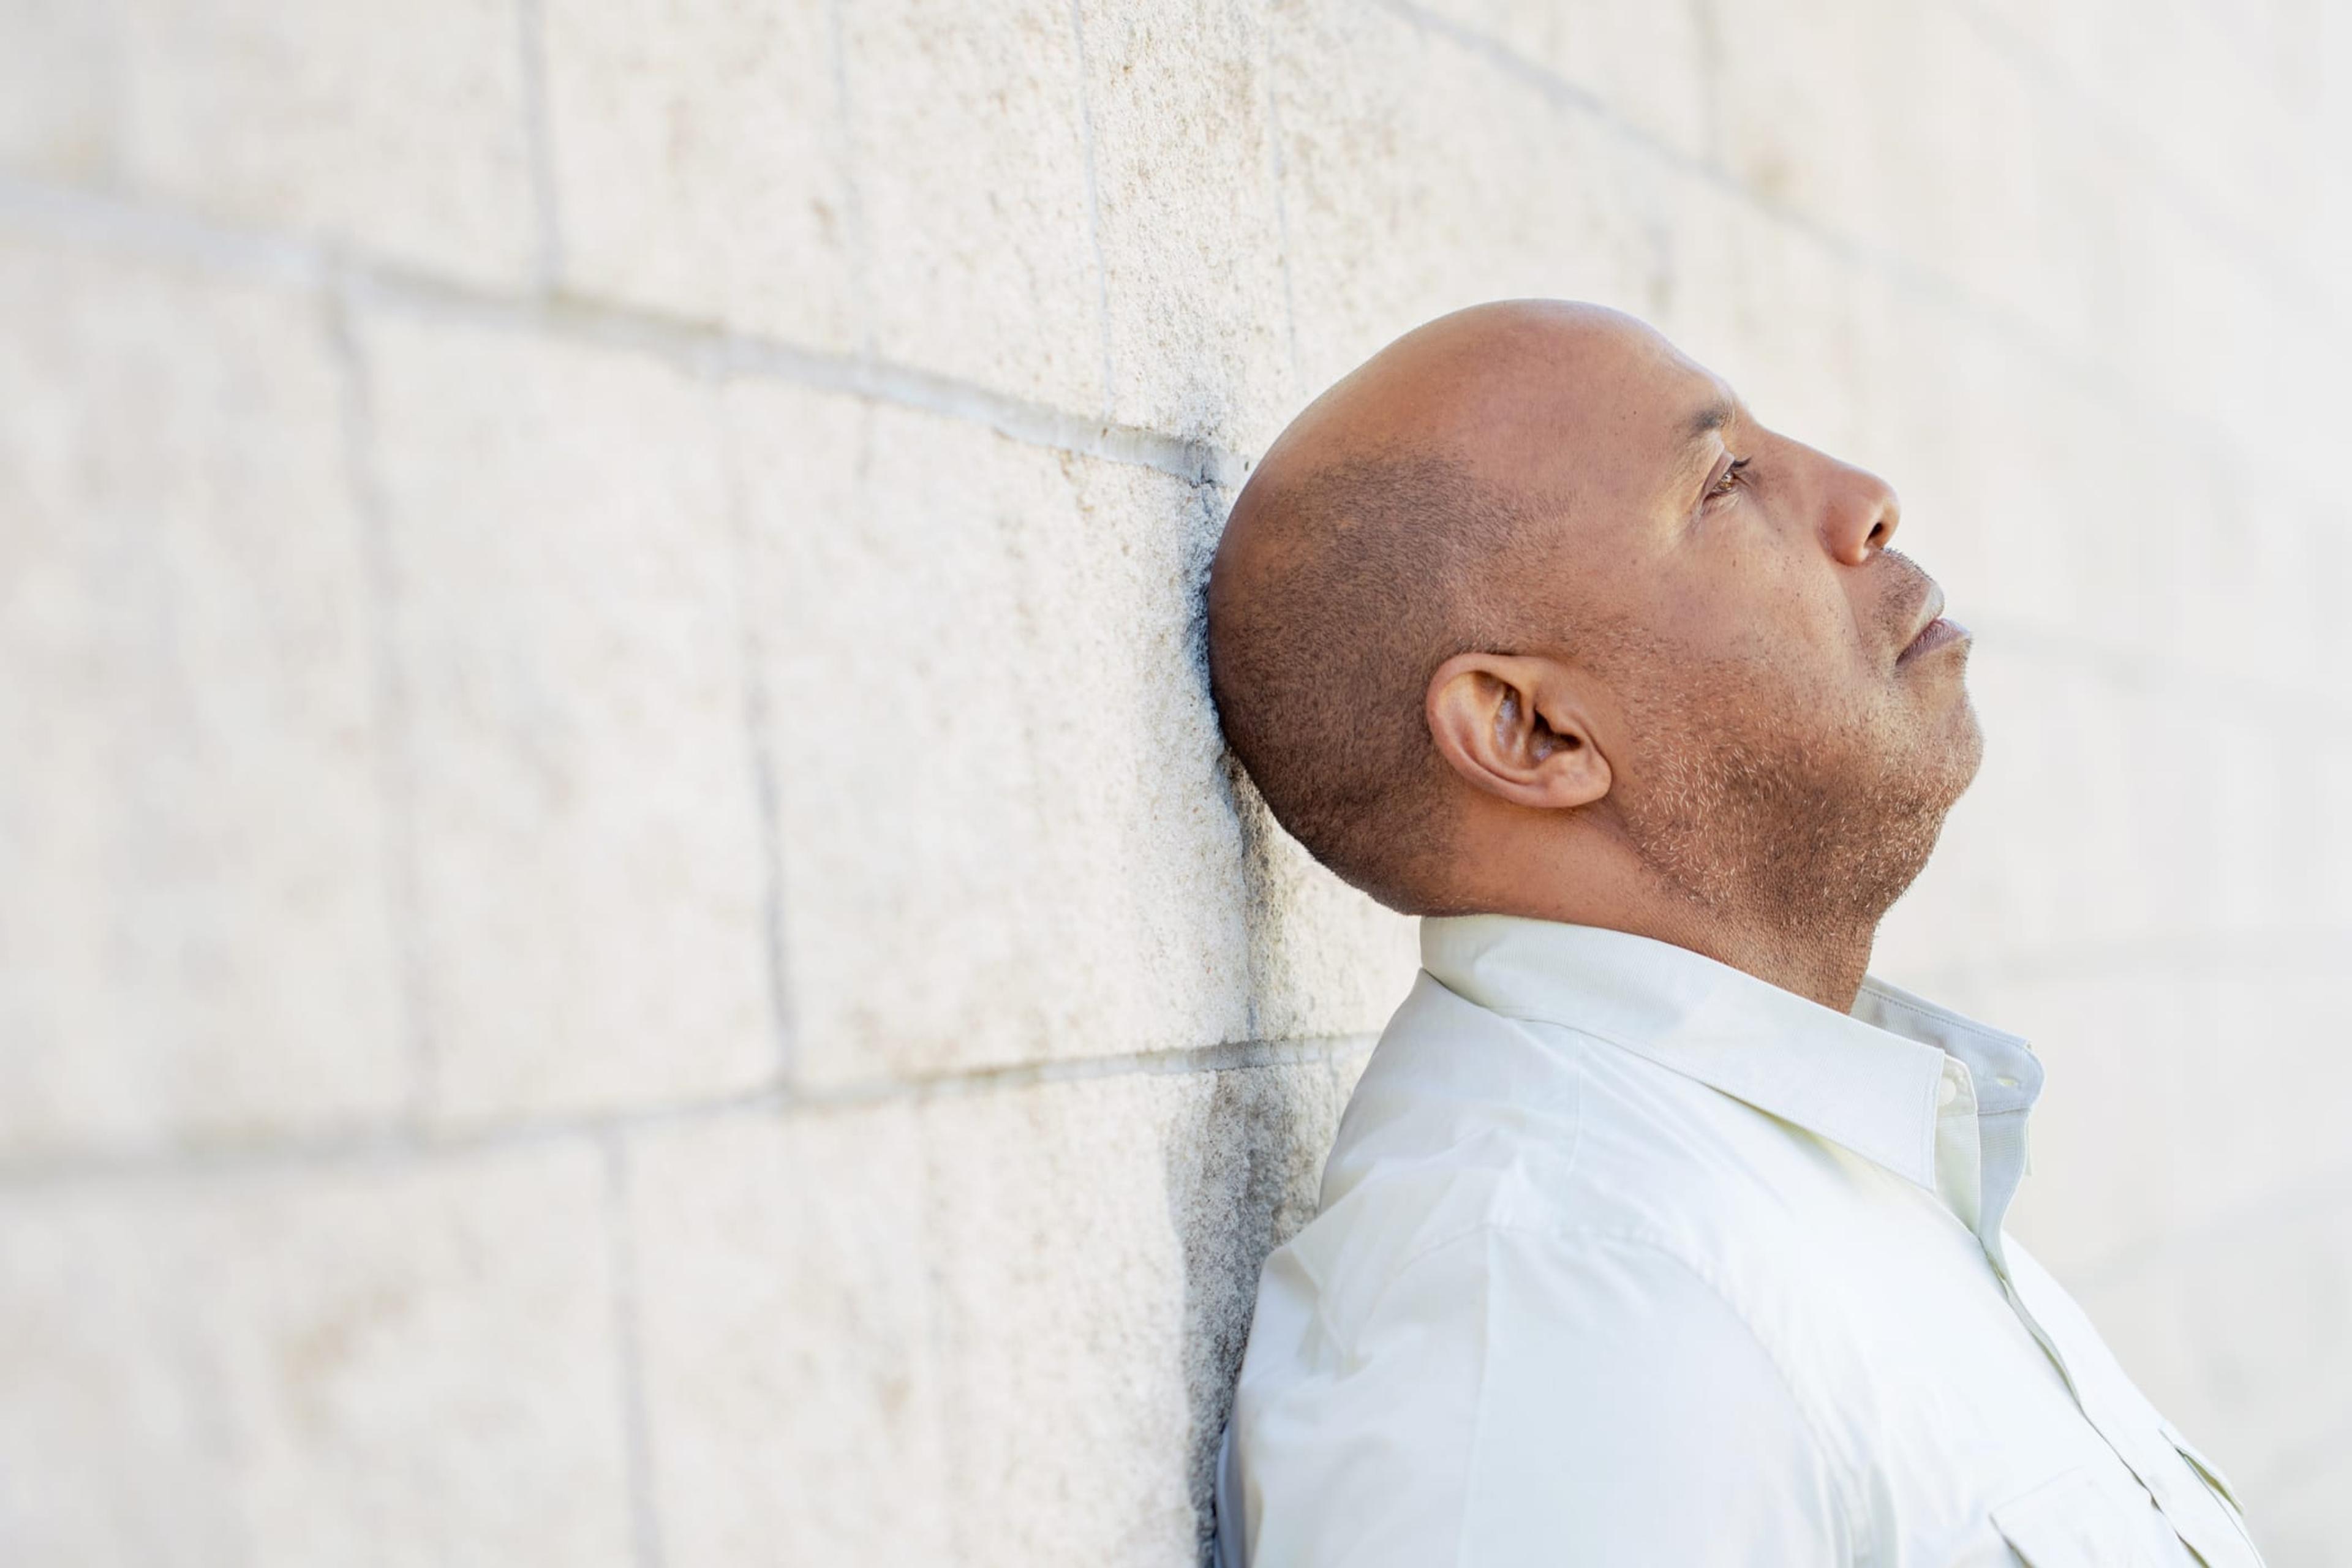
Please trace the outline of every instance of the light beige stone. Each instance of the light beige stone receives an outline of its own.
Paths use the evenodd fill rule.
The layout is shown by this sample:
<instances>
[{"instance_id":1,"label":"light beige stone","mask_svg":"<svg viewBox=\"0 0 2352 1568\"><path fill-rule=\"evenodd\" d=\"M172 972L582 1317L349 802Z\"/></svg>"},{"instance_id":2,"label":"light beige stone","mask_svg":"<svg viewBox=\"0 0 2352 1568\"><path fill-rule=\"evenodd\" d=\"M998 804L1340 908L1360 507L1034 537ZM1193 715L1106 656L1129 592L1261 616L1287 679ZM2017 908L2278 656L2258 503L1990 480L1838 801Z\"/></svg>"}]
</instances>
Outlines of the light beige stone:
<instances>
[{"instance_id":1,"label":"light beige stone","mask_svg":"<svg viewBox=\"0 0 2352 1568\"><path fill-rule=\"evenodd\" d=\"M1485 58L1384 9L1312 0L1269 13L1302 388L1319 391L1401 332L1443 312L1489 299L1536 296L1583 298L1653 315L1676 287L1668 239L1684 178L1587 111L1564 103Z\"/></svg>"},{"instance_id":2,"label":"light beige stone","mask_svg":"<svg viewBox=\"0 0 2352 1568\"><path fill-rule=\"evenodd\" d=\"M914 0L867 0L841 9L856 195L866 239L865 285L875 313L875 345L883 357L1064 408L1096 413L1107 403L1102 293L1091 212L1088 132L1074 13L1062 0L1020 0L991 6L948 6Z\"/></svg>"},{"instance_id":3,"label":"light beige stone","mask_svg":"<svg viewBox=\"0 0 2352 1568\"><path fill-rule=\"evenodd\" d=\"M389 1114L409 1092L390 913L371 616L338 411L342 390L314 303L72 248L0 241L0 1150L33 1151L278 1133Z\"/></svg>"},{"instance_id":4,"label":"light beige stone","mask_svg":"<svg viewBox=\"0 0 2352 1568\"><path fill-rule=\"evenodd\" d=\"M1241 840L1224 794L1199 648L1196 595L1215 526L1200 494L1171 476L1024 446L965 423L801 392L748 385L730 395L730 429L755 541L755 616L779 763L787 963L799 1073L826 1082L1026 1060L1157 1050L1248 1035Z\"/></svg>"},{"instance_id":5,"label":"light beige stone","mask_svg":"<svg viewBox=\"0 0 2352 1568\"><path fill-rule=\"evenodd\" d=\"M976 1435L941 1430L938 1404L940 1369L931 1336L935 1287L920 1118L911 1108L894 1107L729 1119L656 1131L632 1142L627 1161L632 1260L662 1561L677 1568L762 1563L934 1563L946 1561L945 1468Z\"/></svg>"},{"instance_id":6,"label":"light beige stone","mask_svg":"<svg viewBox=\"0 0 2352 1568\"><path fill-rule=\"evenodd\" d=\"M1196 1563L1210 1471L1263 1256L1311 1215L1321 1162L1360 1058L1329 1066L1121 1079L936 1101L924 1117L932 1190L929 1244L941 1286L938 1326L941 1419L956 1457L948 1489L955 1559L980 1568L1024 1563Z\"/></svg>"},{"instance_id":7,"label":"light beige stone","mask_svg":"<svg viewBox=\"0 0 2352 1568\"><path fill-rule=\"evenodd\" d=\"M530 274L538 222L529 172L522 35L514 0L368 0L318 5L299 0L123 0L128 114L123 153L126 178L143 190L231 222L315 233L398 264L482 283L519 283Z\"/></svg>"},{"instance_id":8,"label":"light beige stone","mask_svg":"<svg viewBox=\"0 0 2352 1568\"><path fill-rule=\"evenodd\" d=\"M405 720L404 774L414 796L419 954L434 1113L458 1121L696 1099L767 1082L778 1063L766 951L765 877L744 676L739 545L718 449L715 401L704 386L639 355L551 344L516 333L386 316L365 329L377 469L386 513L393 634Z\"/></svg>"},{"instance_id":9,"label":"light beige stone","mask_svg":"<svg viewBox=\"0 0 2352 1568\"><path fill-rule=\"evenodd\" d=\"M1319 1168L1364 1053L1352 1047L1327 1059L1199 1074L1149 1074L944 1096L924 1103L724 1120L652 1131L632 1142L630 1215L664 1561L686 1564L803 1560L1173 1564L1196 1563L1213 1449L1223 1423L1263 1257L1312 1215Z\"/></svg>"},{"instance_id":10,"label":"light beige stone","mask_svg":"<svg viewBox=\"0 0 2352 1568\"><path fill-rule=\"evenodd\" d=\"M262 1174L209 1178L179 1189L140 1182L86 1193L16 1193L0 1204L0 1547L10 1562L105 1564L628 1563L631 1542L601 1159L591 1148L548 1145L421 1166L294 1167Z\"/></svg>"},{"instance_id":11,"label":"light beige stone","mask_svg":"<svg viewBox=\"0 0 2352 1568\"><path fill-rule=\"evenodd\" d=\"M83 180L103 177L111 168L120 106L121 31L111 9L72 0L6 0L0 4L0 165L42 177Z\"/></svg>"},{"instance_id":12,"label":"light beige stone","mask_svg":"<svg viewBox=\"0 0 2352 1568\"><path fill-rule=\"evenodd\" d=\"M1507 51L1525 64L1555 79L1569 93L1591 100L1597 110L1688 157L1706 154L1710 138L1709 68L1717 47L1707 34L1724 25L1702 6L1643 0L1425 0L1420 8Z\"/></svg>"},{"instance_id":13,"label":"light beige stone","mask_svg":"<svg viewBox=\"0 0 2352 1568\"><path fill-rule=\"evenodd\" d=\"M1253 451L1262 450L1311 390L1297 386L1292 371L1264 23L1256 8L1223 0L1151 0L1142 5L1087 0L1079 7L1087 68L1086 92L1094 147L1114 419Z\"/></svg>"},{"instance_id":14,"label":"light beige stone","mask_svg":"<svg viewBox=\"0 0 2352 1568\"><path fill-rule=\"evenodd\" d=\"M1769 206L1796 212L1851 242L1958 282L1965 290L2047 326L2068 324L2069 296L2049 285L2069 258L2042 253L2085 238L2068 216L2069 196L2042 151L2052 141L2024 66L1995 47L1952 5L1840 6L1828 0L1769 0L1717 10L1718 147L1730 172Z\"/></svg>"},{"instance_id":15,"label":"light beige stone","mask_svg":"<svg viewBox=\"0 0 2352 1568\"><path fill-rule=\"evenodd\" d=\"M773 5L735 0L551 0L545 12L550 133L561 223L563 281L569 289L698 321L711 321L833 353L857 347L856 247L831 9L812 0Z\"/></svg>"}]
</instances>

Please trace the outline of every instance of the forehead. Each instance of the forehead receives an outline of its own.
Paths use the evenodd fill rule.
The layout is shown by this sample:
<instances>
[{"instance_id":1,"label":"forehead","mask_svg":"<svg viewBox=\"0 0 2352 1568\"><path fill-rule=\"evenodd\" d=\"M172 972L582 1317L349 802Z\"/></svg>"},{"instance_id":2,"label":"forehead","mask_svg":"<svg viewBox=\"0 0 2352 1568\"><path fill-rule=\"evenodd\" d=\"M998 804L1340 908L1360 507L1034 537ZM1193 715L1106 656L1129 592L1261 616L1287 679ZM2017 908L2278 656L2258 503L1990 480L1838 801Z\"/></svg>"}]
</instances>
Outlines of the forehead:
<instances>
[{"instance_id":1,"label":"forehead","mask_svg":"<svg viewBox=\"0 0 2352 1568\"><path fill-rule=\"evenodd\" d=\"M1647 327L1629 321L1601 331L1580 332L1538 363L1536 381L1521 388L1519 427L1509 437L1511 465L1525 478L1573 493L1606 492L1627 500L1675 487L1715 448L1706 437L1746 417L1731 386Z\"/></svg>"}]
</instances>

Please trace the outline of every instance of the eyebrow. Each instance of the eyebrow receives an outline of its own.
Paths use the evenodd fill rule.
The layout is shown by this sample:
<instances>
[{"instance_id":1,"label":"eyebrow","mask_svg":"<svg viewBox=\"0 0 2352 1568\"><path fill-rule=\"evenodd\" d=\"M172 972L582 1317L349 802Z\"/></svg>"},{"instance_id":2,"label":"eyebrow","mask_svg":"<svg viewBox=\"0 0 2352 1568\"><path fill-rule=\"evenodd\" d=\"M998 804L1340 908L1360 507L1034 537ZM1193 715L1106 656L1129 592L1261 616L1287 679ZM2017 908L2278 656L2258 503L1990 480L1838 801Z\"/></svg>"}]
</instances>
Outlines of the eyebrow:
<instances>
[{"instance_id":1,"label":"eyebrow","mask_svg":"<svg viewBox=\"0 0 2352 1568\"><path fill-rule=\"evenodd\" d=\"M1718 400L1706 405L1695 413L1685 423L1683 442L1686 446L1725 427L1738 417L1738 408L1728 401Z\"/></svg>"}]
</instances>

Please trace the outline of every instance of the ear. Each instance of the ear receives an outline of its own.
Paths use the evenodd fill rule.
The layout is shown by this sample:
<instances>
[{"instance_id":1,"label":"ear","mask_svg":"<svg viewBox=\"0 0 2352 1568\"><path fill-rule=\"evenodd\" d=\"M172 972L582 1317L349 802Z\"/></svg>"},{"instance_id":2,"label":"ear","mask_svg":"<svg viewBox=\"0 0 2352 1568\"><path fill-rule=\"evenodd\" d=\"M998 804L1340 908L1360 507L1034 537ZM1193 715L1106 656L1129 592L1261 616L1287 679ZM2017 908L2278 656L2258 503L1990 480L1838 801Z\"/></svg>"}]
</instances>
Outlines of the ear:
<instances>
[{"instance_id":1,"label":"ear","mask_svg":"<svg viewBox=\"0 0 2352 1568\"><path fill-rule=\"evenodd\" d=\"M1510 803L1537 809L1569 810L1602 799L1612 784L1612 772L1575 698L1573 679L1566 667L1550 658L1473 652L1455 656L1438 667L1426 691L1425 714L1436 747L1454 771L1474 787Z\"/></svg>"}]
</instances>

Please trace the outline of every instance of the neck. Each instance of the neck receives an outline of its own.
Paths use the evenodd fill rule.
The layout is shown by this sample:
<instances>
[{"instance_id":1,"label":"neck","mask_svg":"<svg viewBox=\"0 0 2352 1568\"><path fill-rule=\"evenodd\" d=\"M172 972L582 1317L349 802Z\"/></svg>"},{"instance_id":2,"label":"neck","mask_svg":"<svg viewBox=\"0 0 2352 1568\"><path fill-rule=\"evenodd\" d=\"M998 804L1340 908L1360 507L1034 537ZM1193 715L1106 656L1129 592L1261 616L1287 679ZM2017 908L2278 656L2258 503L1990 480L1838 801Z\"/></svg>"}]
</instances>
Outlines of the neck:
<instances>
[{"instance_id":1,"label":"neck","mask_svg":"<svg viewBox=\"0 0 2352 1568\"><path fill-rule=\"evenodd\" d=\"M1500 868L1496 874L1468 876L1441 913L1502 913L1612 929L1662 941L1702 954L1841 1013L1850 1011L1867 972L1878 923L1887 904L1849 880L1788 890L1788 879L1751 881L1718 878L1704 888L1663 873L1641 857L1587 844L1544 854L1509 853L1465 857L1465 868Z\"/></svg>"}]
</instances>

